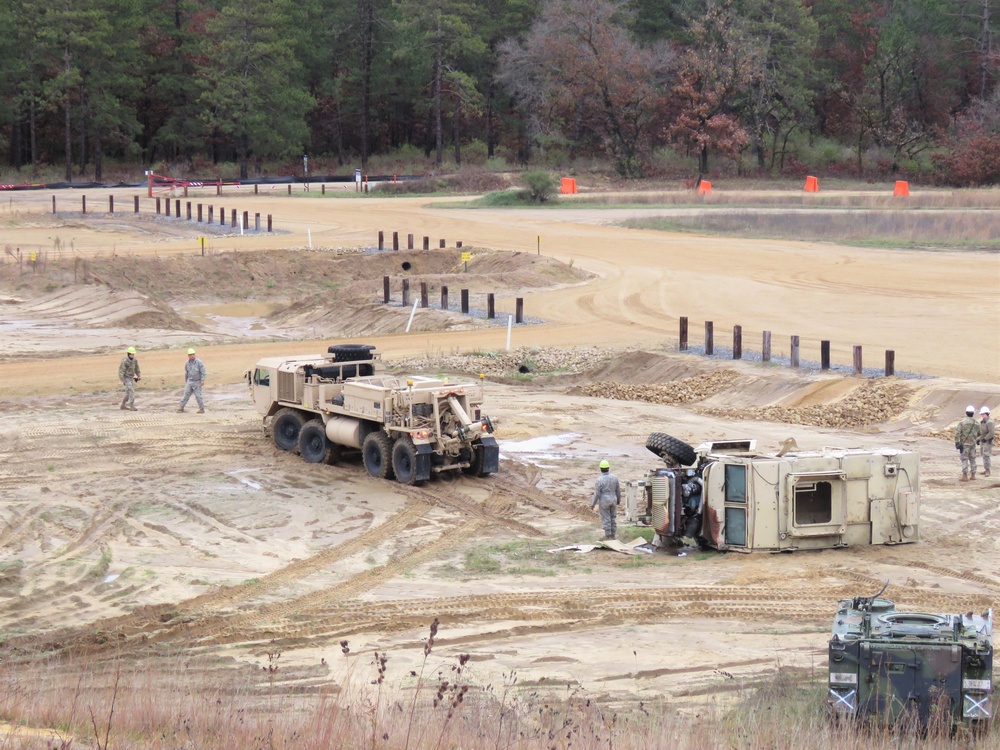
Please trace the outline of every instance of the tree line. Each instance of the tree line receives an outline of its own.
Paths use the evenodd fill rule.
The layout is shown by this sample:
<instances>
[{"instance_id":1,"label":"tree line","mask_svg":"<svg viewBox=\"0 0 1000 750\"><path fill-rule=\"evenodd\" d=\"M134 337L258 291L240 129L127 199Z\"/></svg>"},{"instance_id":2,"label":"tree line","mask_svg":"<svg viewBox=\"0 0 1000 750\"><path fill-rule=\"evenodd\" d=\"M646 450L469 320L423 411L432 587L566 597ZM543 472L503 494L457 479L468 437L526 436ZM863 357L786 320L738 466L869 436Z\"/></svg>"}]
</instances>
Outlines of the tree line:
<instances>
[{"instance_id":1,"label":"tree line","mask_svg":"<svg viewBox=\"0 0 1000 750\"><path fill-rule=\"evenodd\" d=\"M954 181L974 183L1000 179L1000 52L997 42L997 0L320 0L0 0L0 145L14 169L64 165L66 181L88 173L101 180L106 159L146 164L235 161L244 180L266 160L318 154L365 166L372 156L415 147L440 166L446 157L458 165L473 146L487 158L503 153L524 164L549 151L608 160L622 177L643 177L660 149L671 148L704 175L718 158L735 159L764 175L798 167L798 145L821 140L856 154L848 170L904 171L915 163L931 164Z\"/></svg>"}]
</instances>

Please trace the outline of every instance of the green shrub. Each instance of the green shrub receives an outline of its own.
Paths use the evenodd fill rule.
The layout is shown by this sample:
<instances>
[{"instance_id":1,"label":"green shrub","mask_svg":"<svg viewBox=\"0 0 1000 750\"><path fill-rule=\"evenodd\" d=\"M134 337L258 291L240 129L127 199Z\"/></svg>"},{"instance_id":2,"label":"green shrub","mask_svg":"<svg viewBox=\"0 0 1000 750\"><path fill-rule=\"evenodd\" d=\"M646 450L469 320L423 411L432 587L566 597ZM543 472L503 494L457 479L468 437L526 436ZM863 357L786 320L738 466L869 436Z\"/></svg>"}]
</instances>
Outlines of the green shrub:
<instances>
[{"instance_id":1,"label":"green shrub","mask_svg":"<svg viewBox=\"0 0 1000 750\"><path fill-rule=\"evenodd\" d=\"M486 143L480 140L474 140L462 146L461 151L462 161L463 165L470 165L481 166L485 164L487 160L487 147Z\"/></svg>"},{"instance_id":2,"label":"green shrub","mask_svg":"<svg viewBox=\"0 0 1000 750\"><path fill-rule=\"evenodd\" d=\"M485 207L502 207L519 206L524 205L527 201L527 192L522 190L501 190L489 192L481 198L474 201L474 205Z\"/></svg>"},{"instance_id":3,"label":"green shrub","mask_svg":"<svg viewBox=\"0 0 1000 750\"><path fill-rule=\"evenodd\" d=\"M504 156L496 155L487 159L484 164L484 169L495 172L502 172L509 171L510 167L507 160Z\"/></svg>"},{"instance_id":4,"label":"green shrub","mask_svg":"<svg viewBox=\"0 0 1000 750\"><path fill-rule=\"evenodd\" d=\"M524 173L521 178L526 187L529 199L534 203L543 203L550 200L556 195L557 187L556 179L550 173L542 171L530 171Z\"/></svg>"}]
</instances>

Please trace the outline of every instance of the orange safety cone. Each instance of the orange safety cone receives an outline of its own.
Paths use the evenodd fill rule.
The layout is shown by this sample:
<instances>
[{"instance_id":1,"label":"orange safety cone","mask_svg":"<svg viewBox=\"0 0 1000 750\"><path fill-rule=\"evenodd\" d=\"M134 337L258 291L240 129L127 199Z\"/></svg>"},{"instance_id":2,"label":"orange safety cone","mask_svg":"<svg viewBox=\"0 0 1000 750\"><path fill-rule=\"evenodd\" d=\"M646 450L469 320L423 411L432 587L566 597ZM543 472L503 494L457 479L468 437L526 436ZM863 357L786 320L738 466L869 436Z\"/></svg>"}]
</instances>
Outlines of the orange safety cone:
<instances>
[{"instance_id":1,"label":"orange safety cone","mask_svg":"<svg viewBox=\"0 0 1000 750\"><path fill-rule=\"evenodd\" d=\"M698 184L698 194L710 194L712 191L712 186L711 182L703 180Z\"/></svg>"},{"instance_id":2,"label":"orange safety cone","mask_svg":"<svg viewBox=\"0 0 1000 750\"><path fill-rule=\"evenodd\" d=\"M894 187L893 196L901 196L906 197L910 195L908 187L908 182L906 181L897 180Z\"/></svg>"},{"instance_id":3,"label":"orange safety cone","mask_svg":"<svg viewBox=\"0 0 1000 750\"><path fill-rule=\"evenodd\" d=\"M818 179L814 176L807 176L804 188L804 192L819 192Z\"/></svg>"}]
</instances>

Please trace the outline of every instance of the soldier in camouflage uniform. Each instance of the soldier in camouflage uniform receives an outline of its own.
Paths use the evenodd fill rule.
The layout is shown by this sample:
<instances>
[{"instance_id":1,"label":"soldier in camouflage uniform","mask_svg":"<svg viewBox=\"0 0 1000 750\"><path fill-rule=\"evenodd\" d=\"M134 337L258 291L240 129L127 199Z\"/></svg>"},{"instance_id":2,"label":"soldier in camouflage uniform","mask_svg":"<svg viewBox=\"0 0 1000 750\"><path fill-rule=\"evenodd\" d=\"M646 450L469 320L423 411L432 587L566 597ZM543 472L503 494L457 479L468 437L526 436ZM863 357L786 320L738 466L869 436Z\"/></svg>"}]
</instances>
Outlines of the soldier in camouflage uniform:
<instances>
[{"instance_id":1,"label":"soldier in camouflage uniform","mask_svg":"<svg viewBox=\"0 0 1000 750\"><path fill-rule=\"evenodd\" d=\"M599 465L602 475L596 480L594 494L591 509L599 504L603 530L605 534L604 539L608 540L616 538L617 524L617 507L620 503L621 495L619 481L616 476L610 473L610 465L608 461L602 460Z\"/></svg>"},{"instance_id":2,"label":"soldier in camouflage uniform","mask_svg":"<svg viewBox=\"0 0 1000 750\"><path fill-rule=\"evenodd\" d=\"M204 413L204 405L202 389L206 375L206 368L202 361L196 357L196 351L190 347L187 351L188 360L185 364L185 386L183 396L177 412L183 412L190 397L194 395L199 406L198 413Z\"/></svg>"},{"instance_id":3,"label":"soldier in camouflage uniform","mask_svg":"<svg viewBox=\"0 0 1000 750\"><path fill-rule=\"evenodd\" d=\"M124 387L124 396L120 406L120 410L137 410L134 404L135 394L135 383L140 380L140 369L139 364L136 358L136 351L135 347L129 347L126 351L125 357L121 361L118 372L118 376Z\"/></svg>"},{"instance_id":4,"label":"soldier in camouflage uniform","mask_svg":"<svg viewBox=\"0 0 1000 750\"><path fill-rule=\"evenodd\" d=\"M990 415L990 407L983 405L980 410L981 419L979 443L981 447L981 454L983 465L983 475L988 478L991 474L991 460L992 448L996 431L996 426Z\"/></svg>"},{"instance_id":5,"label":"soldier in camouflage uniform","mask_svg":"<svg viewBox=\"0 0 1000 750\"><path fill-rule=\"evenodd\" d=\"M975 478L976 472L976 448L980 435L980 426L975 419L975 408L972 404L966 408L966 417L957 425L955 433L955 447L961 452L962 473L962 481L968 481Z\"/></svg>"}]
</instances>

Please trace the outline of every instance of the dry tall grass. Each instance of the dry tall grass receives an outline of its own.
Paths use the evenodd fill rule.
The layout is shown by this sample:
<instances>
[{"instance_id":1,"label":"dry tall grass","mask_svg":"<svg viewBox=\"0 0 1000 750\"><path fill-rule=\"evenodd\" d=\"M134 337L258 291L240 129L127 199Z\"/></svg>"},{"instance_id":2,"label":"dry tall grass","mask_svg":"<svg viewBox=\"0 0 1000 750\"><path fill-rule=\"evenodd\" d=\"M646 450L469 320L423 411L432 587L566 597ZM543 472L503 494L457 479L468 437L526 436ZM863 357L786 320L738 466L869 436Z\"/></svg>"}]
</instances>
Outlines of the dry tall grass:
<instances>
[{"instance_id":1,"label":"dry tall grass","mask_svg":"<svg viewBox=\"0 0 1000 750\"><path fill-rule=\"evenodd\" d=\"M835 725L826 716L824 674L797 675L776 665L769 674L753 685L727 691L729 675L720 676L720 693L737 699L705 704L703 710L680 712L667 703L650 705L637 701L613 704L591 697L580 687L551 688L548 692L519 686L516 674L505 674L500 685L478 683L467 656L440 661L432 654L433 636L427 640L422 670L394 674L391 654L375 652L352 656L347 642L341 643L345 658L330 666L322 680L291 679L280 666L280 654L270 653L265 667L237 669L201 658L179 655L132 660L4 662L0 670L0 718L17 725L43 728L32 736L0 733L0 750L95 748L102 750L331 750L386 750L484 748L495 750L599 750L701 750L709 748L751 750L949 750L1000 747L995 731L978 737L944 731L906 732Z\"/></svg>"}]
</instances>

